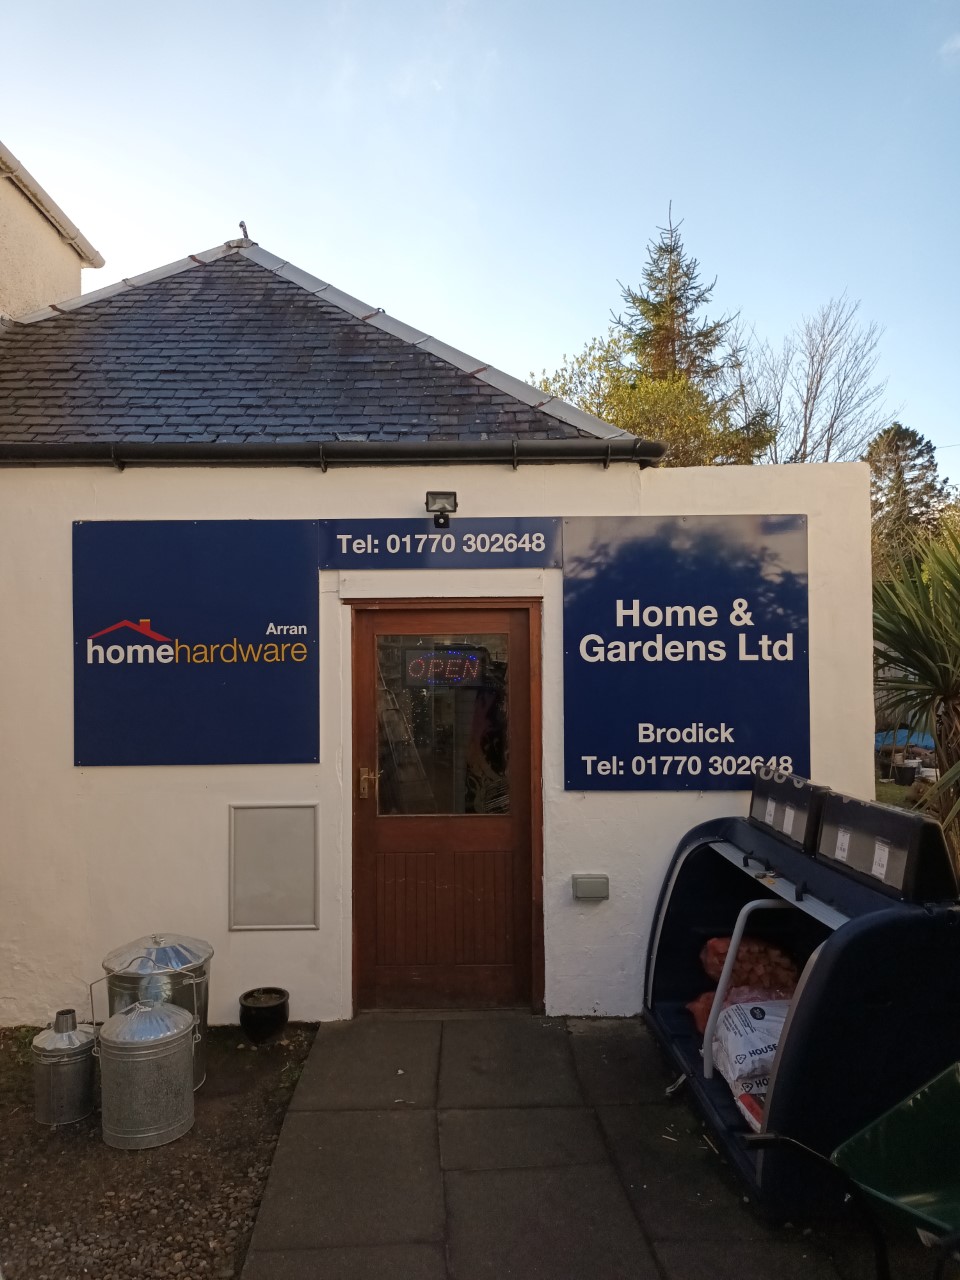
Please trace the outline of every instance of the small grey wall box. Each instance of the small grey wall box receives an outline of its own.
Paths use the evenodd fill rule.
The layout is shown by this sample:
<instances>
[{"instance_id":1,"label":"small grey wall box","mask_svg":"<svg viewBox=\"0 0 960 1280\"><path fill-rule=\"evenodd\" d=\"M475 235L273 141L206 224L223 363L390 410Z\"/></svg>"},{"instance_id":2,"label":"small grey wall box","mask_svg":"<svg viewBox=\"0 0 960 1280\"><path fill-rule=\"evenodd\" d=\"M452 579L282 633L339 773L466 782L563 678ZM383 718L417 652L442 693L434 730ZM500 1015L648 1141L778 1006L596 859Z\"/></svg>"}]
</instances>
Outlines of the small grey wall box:
<instances>
[{"instance_id":1,"label":"small grey wall box","mask_svg":"<svg viewBox=\"0 0 960 1280\"><path fill-rule=\"evenodd\" d=\"M609 898L609 879L607 875L593 874L573 874L572 879L573 898L581 900L604 900Z\"/></svg>"}]
</instances>

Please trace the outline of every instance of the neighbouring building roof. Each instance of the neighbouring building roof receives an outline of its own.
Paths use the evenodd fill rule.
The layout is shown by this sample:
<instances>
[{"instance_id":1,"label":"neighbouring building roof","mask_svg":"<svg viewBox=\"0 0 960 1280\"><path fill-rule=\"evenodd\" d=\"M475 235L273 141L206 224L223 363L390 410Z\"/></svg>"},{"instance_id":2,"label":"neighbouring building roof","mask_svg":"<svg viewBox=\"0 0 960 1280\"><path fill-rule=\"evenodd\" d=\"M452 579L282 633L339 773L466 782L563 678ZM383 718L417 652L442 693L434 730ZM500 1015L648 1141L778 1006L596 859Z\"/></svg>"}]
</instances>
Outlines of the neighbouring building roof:
<instances>
[{"instance_id":1,"label":"neighbouring building roof","mask_svg":"<svg viewBox=\"0 0 960 1280\"><path fill-rule=\"evenodd\" d=\"M80 457L109 448L140 449L140 456L184 455L191 444L196 456L262 456L295 445L346 445L399 443L448 449L453 462L466 444L513 441L515 450L536 441L603 442L615 459L654 463L664 451L444 344L313 277L247 240L240 240L4 324L0 339L0 448L4 459L44 454Z\"/></svg>"},{"instance_id":2,"label":"neighbouring building roof","mask_svg":"<svg viewBox=\"0 0 960 1280\"><path fill-rule=\"evenodd\" d=\"M4 145L0 142L0 179L10 180L51 224L61 237L77 254L84 266L99 268L104 265L104 259L29 172Z\"/></svg>"}]
</instances>

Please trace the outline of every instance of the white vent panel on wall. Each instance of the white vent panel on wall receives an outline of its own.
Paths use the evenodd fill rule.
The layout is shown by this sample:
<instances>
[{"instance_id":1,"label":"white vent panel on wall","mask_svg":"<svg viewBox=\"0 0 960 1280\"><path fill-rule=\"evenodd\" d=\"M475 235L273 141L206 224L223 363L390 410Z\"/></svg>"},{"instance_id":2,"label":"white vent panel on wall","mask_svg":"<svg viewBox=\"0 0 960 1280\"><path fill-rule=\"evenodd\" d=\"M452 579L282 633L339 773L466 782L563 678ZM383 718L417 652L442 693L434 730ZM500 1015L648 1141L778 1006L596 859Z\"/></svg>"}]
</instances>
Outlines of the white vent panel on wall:
<instances>
[{"instance_id":1,"label":"white vent panel on wall","mask_svg":"<svg viewBox=\"0 0 960 1280\"><path fill-rule=\"evenodd\" d=\"M230 806L230 929L314 929L318 927L317 878L317 810L315 805L239 806Z\"/></svg>"}]
</instances>

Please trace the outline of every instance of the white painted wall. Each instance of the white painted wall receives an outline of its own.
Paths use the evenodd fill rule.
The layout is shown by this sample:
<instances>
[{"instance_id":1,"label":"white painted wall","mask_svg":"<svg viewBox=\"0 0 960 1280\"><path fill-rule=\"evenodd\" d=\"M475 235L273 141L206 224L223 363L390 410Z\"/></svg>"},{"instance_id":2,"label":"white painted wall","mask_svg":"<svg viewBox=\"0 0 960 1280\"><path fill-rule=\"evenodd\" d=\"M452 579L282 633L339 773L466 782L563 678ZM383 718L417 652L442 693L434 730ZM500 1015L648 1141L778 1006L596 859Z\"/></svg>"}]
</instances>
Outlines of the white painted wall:
<instances>
[{"instance_id":1,"label":"white painted wall","mask_svg":"<svg viewBox=\"0 0 960 1280\"><path fill-rule=\"evenodd\" d=\"M873 795L868 471L864 464L647 471L589 466L355 469L127 468L0 468L0 974L0 1025L43 1021L64 1004L81 1003L108 950L158 928L207 938L214 946L211 1021L236 1022L238 993L250 986L275 983L290 989L292 1017L325 1020L351 1016L351 759L349 610L340 600L351 597L541 595L544 602L544 795L546 994L548 1012L630 1014L640 1009L646 943L658 892L672 851L686 829L714 815L746 812L745 793L564 793L562 754L562 587L560 570L381 571L321 574L321 765L74 768L72 745L71 524L72 520L410 517L421 516L427 488L457 489L462 516L798 513L809 516L812 775L853 796ZM285 802L319 804L321 928L316 932L228 932L228 805ZM610 874L611 900L588 907L572 903L569 876L576 870Z\"/></svg>"},{"instance_id":2,"label":"white painted wall","mask_svg":"<svg viewBox=\"0 0 960 1280\"><path fill-rule=\"evenodd\" d=\"M55 228L11 180L0 179L0 312L15 317L80 294L81 262L77 252L66 243Z\"/></svg>"}]
</instances>

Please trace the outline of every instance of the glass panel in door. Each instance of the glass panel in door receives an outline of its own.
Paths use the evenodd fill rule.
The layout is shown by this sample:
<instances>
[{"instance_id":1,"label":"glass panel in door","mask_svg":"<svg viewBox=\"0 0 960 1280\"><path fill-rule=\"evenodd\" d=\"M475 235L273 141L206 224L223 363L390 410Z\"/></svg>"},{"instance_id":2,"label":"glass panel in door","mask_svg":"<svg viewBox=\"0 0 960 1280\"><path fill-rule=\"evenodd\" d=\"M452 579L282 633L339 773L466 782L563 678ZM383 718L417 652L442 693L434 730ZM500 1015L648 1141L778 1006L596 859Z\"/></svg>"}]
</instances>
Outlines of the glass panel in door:
<instances>
[{"instance_id":1,"label":"glass panel in door","mask_svg":"<svg viewBox=\"0 0 960 1280\"><path fill-rule=\"evenodd\" d=\"M508 635L493 633L378 634L377 638L377 699L378 813L382 815L505 815L510 813L510 787L508 715Z\"/></svg>"}]
</instances>

